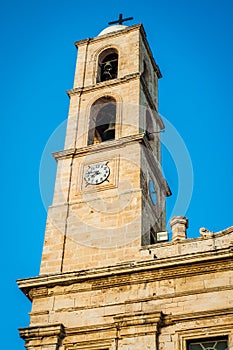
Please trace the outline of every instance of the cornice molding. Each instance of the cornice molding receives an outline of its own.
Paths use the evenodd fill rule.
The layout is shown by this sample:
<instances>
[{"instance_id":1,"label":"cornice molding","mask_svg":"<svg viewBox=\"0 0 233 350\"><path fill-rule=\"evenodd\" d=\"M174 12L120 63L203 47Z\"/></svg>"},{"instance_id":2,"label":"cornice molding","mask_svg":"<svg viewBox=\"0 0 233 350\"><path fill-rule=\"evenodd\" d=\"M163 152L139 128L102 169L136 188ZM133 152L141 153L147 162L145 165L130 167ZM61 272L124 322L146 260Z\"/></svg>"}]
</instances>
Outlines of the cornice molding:
<instances>
[{"instance_id":1,"label":"cornice molding","mask_svg":"<svg viewBox=\"0 0 233 350\"><path fill-rule=\"evenodd\" d=\"M40 287L42 288L31 289L29 292L29 297L31 301L34 298L38 298L47 296L48 292L48 291L47 287Z\"/></svg>"},{"instance_id":2,"label":"cornice molding","mask_svg":"<svg viewBox=\"0 0 233 350\"><path fill-rule=\"evenodd\" d=\"M222 318L226 317L231 316L233 317L233 308L227 308L229 309L224 309L203 311L197 312L187 313L176 315L166 315L164 318L164 325L166 326L174 324L178 322L188 322L199 319L204 319L211 318L211 319L220 317ZM233 323L233 318L232 321Z\"/></svg>"},{"instance_id":3,"label":"cornice molding","mask_svg":"<svg viewBox=\"0 0 233 350\"><path fill-rule=\"evenodd\" d=\"M230 331L233 324L233 308L229 308L227 309L218 309L205 311L201 311L176 315L164 314L160 311L154 312L134 312L134 313L118 315L113 317L114 322L110 323L83 326L70 328L66 327L62 324L54 324L47 326L33 326L19 329L20 335L22 338L28 342L31 340L37 340L41 338L50 339L50 344L54 344L54 337L59 341L65 338L65 343L68 347L68 349L73 349L71 342L73 343L72 336L75 336L75 345L74 349L79 348L80 345L84 345L84 347L94 344L94 339L93 337L89 340L77 342L77 336L84 334L88 335L98 333L98 334L106 332L110 335L110 339L103 340L106 344L111 342L111 337L129 337L142 334L154 334L164 327L173 325L182 322L199 321L211 319L219 319L223 320L222 324L217 324L213 327L223 328ZM97 342L101 344L102 340L98 338ZM183 331L187 334L187 329ZM203 327L200 322L200 326Z\"/></svg>"},{"instance_id":4,"label":"cornice molding","mask_svg":"<svg viewBox=\"0 0 233 350\"><path fill-rule=\"evenodd\" d=\"M60 274L48 275L42 275L37 277L26 279L22 279L17 281L19 287L28 298L40 297L42 292L48 294L45 288L51 288L58 285L67 285L78 284L79 290L83 289L87 290L102 289L123 285L134 284L179 277L205 274L227 270L233 269L233 253L231 249L221 249L204 253L191 254L180 257L172 257L165 259L161 259L148 261L130 262L108 267L85 270L74 272L68 272ZM29 292L33 289L41 289L37 292ZM86 282L84 286L81 285L82 282Z\"/></svg>"},{"instance_id":5,"label":"cornice molding","mask_svg":"<svg viewBox=\"0 0 233 350\"><path fill-rule=\"evenodd\" d=\"M66 328L66 335L70 335L74 334L83 333L83 332L88 333L106 331L110 331L112 330L130 326L142 325L147 324L160 324L163 319L164 315L160 311L154 312L144 312L140 311L142 312L136 312L119 315L113 317L114 321L114 323L99 324L91 326L85 326L70 328Z\"/></svg>"},{"instance_id":6,"label":"cornice molding","mask_svg":"<svg viewBox=\"0 0 233 350\"><path fill-rule=\"evenodd\" d=\"M140 79L141 73L139 72L135 73L133 73L120 78L113 79L102 82L97 83L93 85L82 87L77 87L66 91L67 95L70 97L76 95L80 95L82 92L82 94L87 93L101 89L102 89L106 86L107 88L111 87L115 85L122 85L123 83L127 83L132 80Z\"/></svg>"},{"instance_id":7,"label":"cornice molding","mask_svg":"<svg viewBox=\"0 0 233 350\"><path fill-rule=\"evenodd\" d=\"M114 316L114 321L118 328L128 327L140 325L151 324L156 324L156 325L160 324L163 317L162 312L147 312L139 311L141 312L137 312L120 315Z\"/></svg>"},{"instance_id":8,"label":"cornice molding","mask_svg":"<svg viewBox=\"0 0 233 350\"><path fill-rule=\"evenodd\" d=\"M124 35L129 32L136 30L140 30L143 26L143 25L139 23L139 24L132 25L118 31L111 32L104 35L98 36L91 38L82 39L78 41L75 41L74 44L76 47L77 48L88 43L93 43L97 41L101 41L104 39L111 37L120 36Z\"/></svg>"},{"instance_id":9,"label":"cornice molding","mask_svg":"<svg viewBox=\"0 0 233 350\"><path fill-rule=\"evenodd\" d=\"M133 142L143 142L147 146L145 134L143 133L139 133L141 134L137 134L124 137L105 142L99 143L100 144L91 145L79 148L73 148L53 153L53 157L57 160L73 157L85 156L86 154L91 153L96 153L105 150L114 148L114 149L122 147L127 144Z\"/></svg>"},{"instance_id":10,"label":"cornice molding","mask_svg":"<svg viewBox=\"0 0 233 350\"><path fill-rule=\"evenodd\" d=\"M63 339L65 336L65 329L63 324L51 324L53 325L39 326L35 326L24 328L20 328L19 331L21 338L25 340L31 339L35 339L47 337L56 336L60 339Z\"/></svg>"}]
</instances>

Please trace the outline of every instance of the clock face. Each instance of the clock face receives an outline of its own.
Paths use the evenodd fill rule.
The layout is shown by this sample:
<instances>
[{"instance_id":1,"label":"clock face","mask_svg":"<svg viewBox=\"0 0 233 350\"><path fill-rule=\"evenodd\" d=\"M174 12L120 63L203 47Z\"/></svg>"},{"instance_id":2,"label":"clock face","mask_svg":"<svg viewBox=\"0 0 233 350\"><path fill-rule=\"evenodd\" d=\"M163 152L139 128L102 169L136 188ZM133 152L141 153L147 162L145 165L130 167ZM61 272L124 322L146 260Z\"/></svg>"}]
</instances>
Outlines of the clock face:
<instances>
[{"instance_id":1,"label":"clock face","mask_svg":"<svg viewBox=\"0 0 233 350\"><path fill-rule=\"evenodd\" d=\"M84 177L84 178L87 183L88 184L92 185L96 185L100 184L105 181L108 177L110 173L110 168L106 165L108 164L101 162L103 163L100 163L89 165Z\"/></svg>"}]
</instances>

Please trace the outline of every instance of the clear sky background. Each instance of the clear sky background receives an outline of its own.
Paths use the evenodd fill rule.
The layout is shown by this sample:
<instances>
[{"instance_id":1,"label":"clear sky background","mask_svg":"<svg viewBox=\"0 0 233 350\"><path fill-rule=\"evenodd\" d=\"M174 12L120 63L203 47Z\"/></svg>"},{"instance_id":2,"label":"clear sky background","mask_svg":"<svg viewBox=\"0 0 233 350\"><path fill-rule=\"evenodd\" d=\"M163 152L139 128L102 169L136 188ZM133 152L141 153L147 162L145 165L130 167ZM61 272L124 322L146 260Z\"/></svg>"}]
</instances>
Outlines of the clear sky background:
<instances>
[{"instance_id":1,"label":"clear sky background","mask_svg":"<svg viewBox=\"0 0 233 350\"><path fill-rule=\"evenodd\" d=\"M76 53L73 41L95 36L122 12L126 16L133 16L134 20L130 24L143 23L153 54L163 74L159 87L159 111L171 123L183 140L190 155L194 174L192 199L187 212L175 213L189 217L188 237L198 237L199 228L203 226L212 231L218 231L233 225L232 210L233 187L232 182L232 153L233 101L232 97L233 75L233 0L164 0L160 1L150 0L139 1L131 0L110 1L48 0L22 1L10 0L2 2L0 14L1 40L1 135L2 146L1 165L2 224L1 241L1 272L2 330L1 348L24 350L23 341L19 339L17 328L28 326L29 320L27 314L30 310L30 303L17 288L14 280L38 275L43 242L46 213L40 194L39 177L41 157L46 144L53 132L67 117L69 101L65 91L72 88ZM178 192L182 189L175 163L168 151L164 149L164 174L175 196L168 199L168 219L174 205ZM48 202L53 184L49 179L54 177L54 166L48 169ZM55 151L62 149L62 136L59 144L51 147L60 147L50 150Z\"/></svg>"}]
</instances>

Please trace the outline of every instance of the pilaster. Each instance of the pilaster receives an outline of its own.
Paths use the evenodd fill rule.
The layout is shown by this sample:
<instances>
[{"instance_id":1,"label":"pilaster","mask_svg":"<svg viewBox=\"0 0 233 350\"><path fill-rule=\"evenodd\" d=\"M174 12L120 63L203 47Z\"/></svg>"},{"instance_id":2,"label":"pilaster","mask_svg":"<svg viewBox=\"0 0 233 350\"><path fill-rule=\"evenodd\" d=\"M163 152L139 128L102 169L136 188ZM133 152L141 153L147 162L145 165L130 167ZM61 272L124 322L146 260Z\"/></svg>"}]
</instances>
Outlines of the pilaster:
<instances>
[{"instance_id":1,"label":"pilaster","mask_svg":"<svg viewBox=\"0 0 233 350\"><path fill-rule=\"evenodd\" d=\"M27 350L33 350L31 349L42 350L58 350L62 343L62 341L65 336L65 330L63 324L51 324L53 325L38 326L34 327L20 328L19 331L21 338L25 340L25 346Z\"/></svg>"}]
</instances>

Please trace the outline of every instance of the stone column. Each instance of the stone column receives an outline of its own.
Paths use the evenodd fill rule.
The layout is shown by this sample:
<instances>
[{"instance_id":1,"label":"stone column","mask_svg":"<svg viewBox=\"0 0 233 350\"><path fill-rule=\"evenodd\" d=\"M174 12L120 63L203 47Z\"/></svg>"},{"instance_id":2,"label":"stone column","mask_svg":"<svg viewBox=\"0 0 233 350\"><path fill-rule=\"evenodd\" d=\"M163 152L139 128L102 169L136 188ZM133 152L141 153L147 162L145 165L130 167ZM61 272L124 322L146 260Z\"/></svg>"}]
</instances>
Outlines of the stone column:
<instances>
[{"instance_id":1,"label":"stone column","mask_svg":"<svg viewBox=\"0 0 233 350\"><path fill-rule=\"evenodd\" d=\"M180 216L175 216L170 220L170 224L172 231L172 241L177 241L184 240L187 238L186 231L187 227L188 229L188 220L186 217Z\"/></svg>"}]
</instances>

